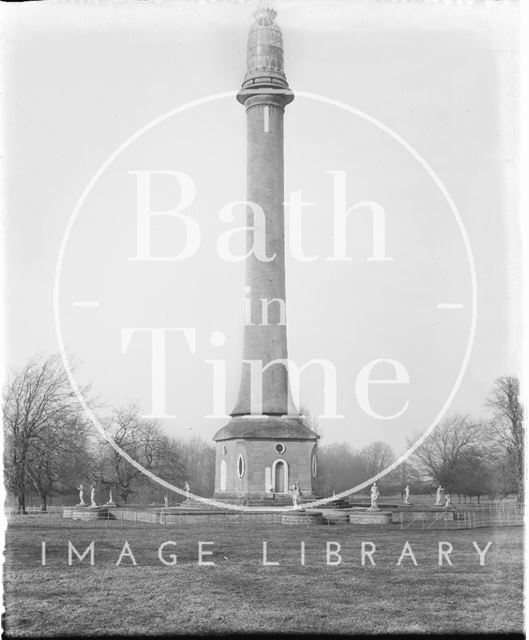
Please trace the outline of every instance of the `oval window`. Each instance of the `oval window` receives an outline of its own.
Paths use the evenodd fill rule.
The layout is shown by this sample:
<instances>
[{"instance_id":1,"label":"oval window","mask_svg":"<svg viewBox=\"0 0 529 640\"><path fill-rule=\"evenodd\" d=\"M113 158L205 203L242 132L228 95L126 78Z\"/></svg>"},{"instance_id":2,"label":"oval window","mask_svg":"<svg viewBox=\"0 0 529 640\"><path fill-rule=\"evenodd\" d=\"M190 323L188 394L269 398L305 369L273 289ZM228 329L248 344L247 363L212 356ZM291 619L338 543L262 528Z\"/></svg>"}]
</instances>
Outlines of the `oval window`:
<instances>
[{"instance_id":1,"label":"oval window","mask_svg":"<svg viewBox=\"0 0 529 640\"><path fill-rule=\"evenodd\" d=\"M317 461L316 456L313 456L312 459L312 474L314 478L317 476Z\"/></svg>"},{"instance_id":2,"label":"oval window","mask_svg":"<svg viewBox=\"0 0 529 640\"><path fill-rule=\"evenodd\" d=\"M237 472L239 477L242 478L244 474L245 468L245 463L242 454L240 454L238 458L237 465Z\"/></svg>"},{"instance_id":3,"label":"oval window","mask_svg":"<svg viewBox=\"0 0 529 640\"><path fill-rule=\"evenodd\" d=\"M226 455L228 450L227 446L225 443L223 446L223 454Z\"/></svg>"},{"instance_id":4,"label":"oval window","mask_svg":"<svg viewBox=\"0 0 529 640\"><path fill-rule=\"evenodd\" d=\"M275 451L279 454L283 454L286 450L286 449L285 445L281 443L277 443L275 446Z\"/></svg>"}]
</instances>

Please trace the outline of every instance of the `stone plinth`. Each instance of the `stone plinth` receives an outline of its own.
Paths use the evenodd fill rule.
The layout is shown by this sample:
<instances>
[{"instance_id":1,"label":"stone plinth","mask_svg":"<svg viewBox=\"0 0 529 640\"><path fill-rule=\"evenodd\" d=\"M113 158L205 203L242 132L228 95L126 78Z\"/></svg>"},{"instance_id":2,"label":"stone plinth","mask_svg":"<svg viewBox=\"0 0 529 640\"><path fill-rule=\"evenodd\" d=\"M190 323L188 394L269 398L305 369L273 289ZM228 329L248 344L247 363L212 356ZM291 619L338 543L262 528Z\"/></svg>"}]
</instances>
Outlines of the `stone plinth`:
<instances>
[{"instance_id":1,"label":"stone plinth","mask_svg":"<svg viewBox=\"0 0 529 640\"><path fill-rule=\"evenodd\" d=\"M246 495L231 494L225 495L215 495L214 499L222 504L223 502L245 506L251 506L268 507L272 509L279 507L293 507L292 495L288 494L276 494L261 492L254 492ZM305 493L300 499L298 504L306 504L318 499L317 495Z\"/></svg>"},{"instance_id":2,"label":"stone plinth","mask_svg":"<svg viewBox=\"0 0 529 640\"><path fill-rule=\"evenodd\" d=\"M324 524L343 524L348 522L349 511L341 509L321 509L322 519Z\"/></svg>"},{"instance_id":3,"label":"stone plinth","mask_svg":"<svg viewBox=\"0 0 529 640\"><path fill-rule=\"evenodd\" d=\"M281 512L277 511L261 512L257 513L219 510L205 505L205 509L185 509L181 507L174 507L138 510L120 509L112 509L110 512L115 519L135 523L145 523L167 525L202 525L211 523L217 526L225 526L230 524L239 525L245 522L254 522L272 524L281 524Z\"/></svg>"},{"instance_id":4,"label":"stone plinth","mask_svg":"<svg viewBox=\"0 0 529 640\"><path fill-rule=\"evenodd\" d=\"M374 510L366 509L354 509L349 511L349 524L366 525L380 525L391 524L392 520L392 513L388 511L384 511L373 509Z\"/></svg>"},{"instance_id":5,"label":"stone plinth","mask_svg":"<svg viewBox=\"0 0 529 640\"><path fill-rule=\"evenodd\" d=\"M308 526L319 525L323 524L321 512L311 511L294 511L292 512L283 514L281 518L281 523L284 525L303 525Z\"/></svg>"},{"instance_id":6,"label":"stone plinth","mask_svg":"<svg viewBox=\"0 0 529 640\"><path fill-rule=\"evenodd\" d=\"M179 509L194 510L198 509L203 510L210 510L213 508L209 504L194 500L190 498L188 498L182 502L174 508ZM163 507L161 512L169 512L167 511L172 508L168 507Z\"/></svg>"},{"instance_id":7,"label":"stone plinth","mask_svg":"<svg viewBox=\"0 0 529 640\"><path fill-rule=\"evenodd\" d=\"M93 521L100 519L114 519L114 516L110 513L106 507L95 507L88 506L84 507L68 507L63 509L63 517L74 520Z\"/></svg>"}]
</instances>

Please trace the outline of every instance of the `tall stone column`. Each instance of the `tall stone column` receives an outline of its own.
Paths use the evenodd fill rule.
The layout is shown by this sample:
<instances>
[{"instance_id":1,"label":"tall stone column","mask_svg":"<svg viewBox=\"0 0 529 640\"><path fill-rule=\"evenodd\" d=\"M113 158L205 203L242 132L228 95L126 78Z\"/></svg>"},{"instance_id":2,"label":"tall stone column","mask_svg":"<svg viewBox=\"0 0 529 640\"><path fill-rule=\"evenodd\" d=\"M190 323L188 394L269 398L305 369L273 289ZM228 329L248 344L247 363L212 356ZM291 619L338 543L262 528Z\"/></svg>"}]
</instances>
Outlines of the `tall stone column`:
<instances>
[{"instance_id":1,"label":"tall stone column","mask_svg":"<svg viewBox=\"0 0 529 640\"><path fill-rule=\"evenodd\" d=\"M286 362L288 358L286 325L283 131L284 110L294 97L288 85L283 68L283 41L274 10L261 6L257 11L248 37L247 72L237 99L245 106L247 115L247 251L254 250L245 261L246 303L242 372L239 394L230 422L217 432L215 496L220 499L265 502L273 500L275 504L287 504L292 501L288 492L292 483L302 487L305 496L312 495L316 473L315 452L318 435L304 426L290 394ZM262 232L264 227L265 246L258 247L256 227ZM253 372L251 363L258 366ZM275 360L284 362L270 365Z\"/></svg>"},{"instance_id":2,"label":"tall stone column","mask_svg":"<svg viewBox=\"0 0 529 640\"><path fill-rule=\"evenodd\" d=\"M266 234L265 250L268 261L263 261L253 254L246 260L246 297L250 302L249 312L244 329L243 359L247 361L261 361L263 368L275 359L287 359L284 234L283 137L283 116L285 96L262 93L247 97L245 104L247 112L247 200L260 206L264 215ZM269 415L283 415L293 412L293 405L289 401L287 368L276 364L264 372L262 391L262 413ZM239 398L231 415L242 415L252 413L250 401L250 364L243 364ZM259 222L249 207L247 225L252 227ZM247 240L249 248L254 243L253 232L249 230Z\"/></svg>"},{"instance_id":3,"label":"tall stone column","mask_svg":"<svg viewBox=\"0 0 529 640\"><path fill-rule=\"evenodd\" d=\"M284 234L284 190L283 125L284 107L295 98L288 85L283 68L283 52L282 35L275 21L275 10L262 8L256 12L256 20L250 31L248 42L247 72L237 99L245 106L247 114L247 200L259 206L263 211L266 231L265 260L253 254L246 260L246 298L250 300L251 313L245 324L243 358L247 361L261 361L263 369L273 360L287 358ZM287 415L296 411L289 393L287 368L276 363L263 373L262 396L262 415ZM251 396L251 367L246 362L243 366L239 395L232 416L252 415ZM247 214L247 223L250 228L260 222L249 206ZM253 231L248 231L247 245L252 248L254 242Z\"/></svg>"}]
</instances>

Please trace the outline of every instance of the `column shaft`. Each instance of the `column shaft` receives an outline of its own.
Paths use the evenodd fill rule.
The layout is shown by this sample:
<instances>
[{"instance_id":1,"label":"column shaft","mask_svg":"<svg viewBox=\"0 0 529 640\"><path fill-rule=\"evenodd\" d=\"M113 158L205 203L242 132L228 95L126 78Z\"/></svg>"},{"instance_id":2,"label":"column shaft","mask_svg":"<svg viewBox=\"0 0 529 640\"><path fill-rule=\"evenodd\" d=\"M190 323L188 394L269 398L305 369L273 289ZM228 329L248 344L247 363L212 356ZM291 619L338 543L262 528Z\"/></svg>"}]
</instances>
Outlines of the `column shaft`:
<instances>
[{"instance_id":1,"label":"column shaft","mask_svg":"<svg viewBox=\"0 0 529 640\"><path fill-rule=\"evenodd\" d=\"M269 262L261 261L253 254L246 260L246 285L251 288L246 297L251 299L251 323L244 326L243 360L261 360L263 368L274 359L288 359L286 328L284 231L284 185L283 130L284 103L280 96L256 95L246 100L247 116L247 200L256 203L263 209L266 226L266 257L276 256ZM276 363L263 373L262 396L262 413L269 415L284 415L293 410L293 404L289 404L288 374L285 366ZM239 397L232 415L245 415L251 413L251 390L250 365L243 363ZM248 207L248 227L254 227L254 214ZM247 239L248 247L252 247L254 242L253 231L249 231Z\"/></svg>"}]
</instances>

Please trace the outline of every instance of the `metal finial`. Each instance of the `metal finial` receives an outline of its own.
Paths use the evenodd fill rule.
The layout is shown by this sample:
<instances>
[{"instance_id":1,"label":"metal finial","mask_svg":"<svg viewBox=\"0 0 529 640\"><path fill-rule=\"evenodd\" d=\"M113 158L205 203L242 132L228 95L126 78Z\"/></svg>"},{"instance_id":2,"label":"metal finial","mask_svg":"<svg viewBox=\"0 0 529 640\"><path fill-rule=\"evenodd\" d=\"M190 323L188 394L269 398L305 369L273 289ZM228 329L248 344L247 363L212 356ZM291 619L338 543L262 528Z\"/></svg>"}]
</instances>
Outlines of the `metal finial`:
<instances>
[{"instance_id":1,"label":"metal finial","mask_svg":"<svg viewBox=\"0 0 529 640\"><path fill-rule=\"evenodd\" d=\"M263 18L268 19L271 25L277 16L277 12L274 7L274 3L269 0L260 0L253 15L256 19Z\"/></svg>"}]
</instances>

